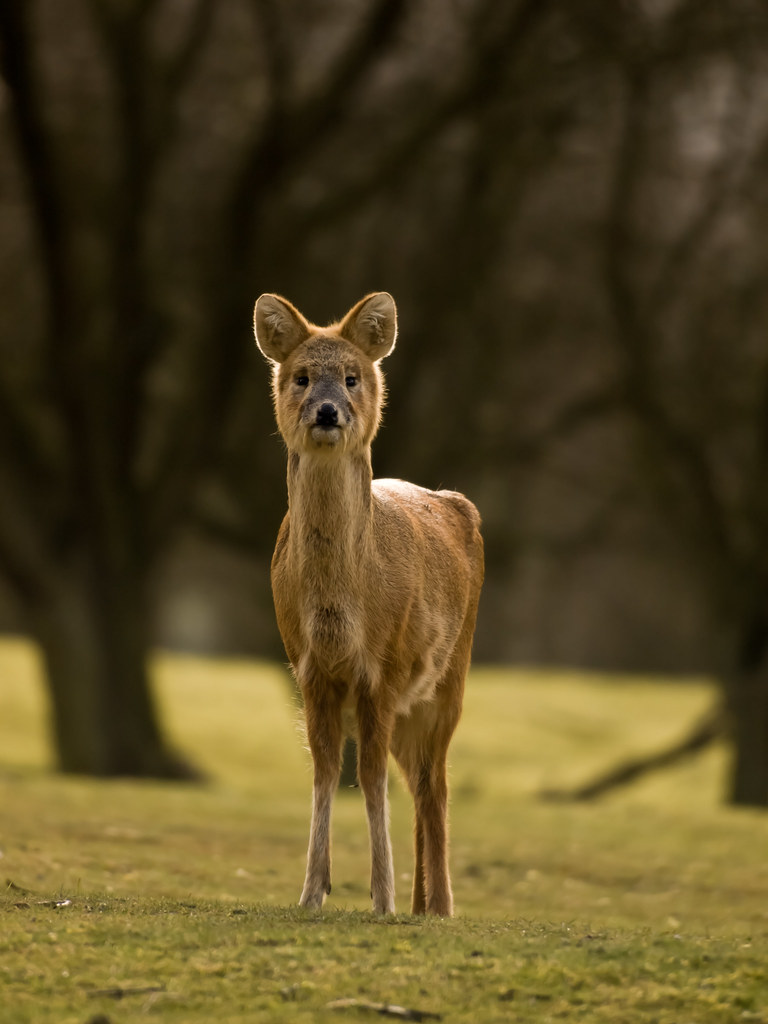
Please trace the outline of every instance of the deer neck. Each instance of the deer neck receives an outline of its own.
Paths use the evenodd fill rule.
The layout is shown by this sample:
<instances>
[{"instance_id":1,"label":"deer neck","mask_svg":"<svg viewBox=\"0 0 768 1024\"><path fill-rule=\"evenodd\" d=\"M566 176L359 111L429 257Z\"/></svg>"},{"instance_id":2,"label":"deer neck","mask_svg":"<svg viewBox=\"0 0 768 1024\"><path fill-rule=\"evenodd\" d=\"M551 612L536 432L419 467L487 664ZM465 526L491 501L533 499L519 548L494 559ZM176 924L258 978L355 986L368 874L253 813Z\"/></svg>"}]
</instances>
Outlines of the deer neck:
<instances>
[{"instance_id":1,"label":"deer neck","mask_svg":"<svg viewBox=\"0 0 768 1024\"><path fill-rule=\"evenodd\" d=\"M320 579L331 587L357 568L366 551L371 527L371 484L372 478L370 450L366 449L361 453L335 458L308 456L293 452L289 455L288 476L288 496L291 528L290 541L292 552L305 570L315 569Z\"/></svg>"}]
</instances>

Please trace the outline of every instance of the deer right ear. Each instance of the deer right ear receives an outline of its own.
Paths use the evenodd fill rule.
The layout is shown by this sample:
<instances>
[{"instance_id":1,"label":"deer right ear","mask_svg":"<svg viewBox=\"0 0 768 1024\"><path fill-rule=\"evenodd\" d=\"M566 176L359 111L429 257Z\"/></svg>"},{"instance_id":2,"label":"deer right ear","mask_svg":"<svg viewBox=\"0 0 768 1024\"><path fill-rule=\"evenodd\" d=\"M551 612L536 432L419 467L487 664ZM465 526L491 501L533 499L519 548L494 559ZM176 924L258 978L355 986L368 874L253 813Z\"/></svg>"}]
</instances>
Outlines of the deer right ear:
<instances>
[{"instance_id":1,"label":"deer right ear","mask_svg":"<svg viewBox=\"0 0 768 1024\"><path fill-rule=\"evenodd\" d=\"M309 324L291 303L275 294L265 293L258 298L254 310L254 332L258 347L267 358L279 363L283 362L297 346L309 336Z\"/></svg>"},{"instance_id":2,"label":"deer right ear","mask_svg":"<svg viewBox=\"0 0 768 1024\"><path fill-rule=\"evenodd\" d=\"M379 292L368 295L353 307L344 319L340 327L340 334L360 347L372 360L376 361L383 358L391 352L394 346L397 334L397 317L394 299L388 292Z\"/></svg>"}]
</instances>

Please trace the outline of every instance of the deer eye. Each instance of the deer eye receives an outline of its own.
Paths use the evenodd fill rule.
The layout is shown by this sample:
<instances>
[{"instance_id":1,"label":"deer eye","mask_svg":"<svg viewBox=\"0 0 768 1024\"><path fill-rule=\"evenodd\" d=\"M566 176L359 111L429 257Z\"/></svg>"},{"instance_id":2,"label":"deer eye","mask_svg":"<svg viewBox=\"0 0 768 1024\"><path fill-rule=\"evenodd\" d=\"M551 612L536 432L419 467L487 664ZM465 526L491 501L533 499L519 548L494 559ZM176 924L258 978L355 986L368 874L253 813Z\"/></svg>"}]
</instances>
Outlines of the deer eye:
<instances>
[{"instance_id":1,"label":"deer eye","mask_svg":"<svg viewBox=\"0 0 768 1024\"><path fill-rule=\"evenodd\" d=\"M298 387L304 388L308 386L309 382L309 377L304 375L300 375L295 378L295 382Z\"/></svg>"},{"instance_id":2,"label":"deer eye","mask_svg":"<svg viewBox=\"0 0 768 1024\"><path fill-rule=\"evenodd\" d=\"M348 375L345 380L346 387L350 389L354 388L357 384L357 380L356 376L352 375Z\"/></svg>"}]
</instances>

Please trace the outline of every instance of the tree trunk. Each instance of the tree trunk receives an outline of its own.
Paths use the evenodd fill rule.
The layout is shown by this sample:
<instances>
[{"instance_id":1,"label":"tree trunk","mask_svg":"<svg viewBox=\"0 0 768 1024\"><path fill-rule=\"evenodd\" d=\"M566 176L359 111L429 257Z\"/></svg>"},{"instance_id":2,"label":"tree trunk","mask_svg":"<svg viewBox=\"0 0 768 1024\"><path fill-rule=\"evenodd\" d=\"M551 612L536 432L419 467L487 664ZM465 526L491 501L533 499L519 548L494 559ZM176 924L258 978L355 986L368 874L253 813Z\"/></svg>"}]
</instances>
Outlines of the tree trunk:
<instances>
[{"instance_id":1,"label":"tree trunk","mask_svg":"<svg viewBox=\"0 0 768 1024\"><path fill-rule=\"evenodd\" d=\"M768 671L757 675L746 674L732 685L729 704L730 708L734 755L730 785L730 802L737 805L768 807Z\"/></svg>"},{"instance_id":2,"label":"tree trunk","mask_svg":"<svg viewBox=\"0 0 768 1024\"><path fill-rule=\"evenodd\" d=\"M734 759L730 784L730 802L737 805L768 807L768 619L761 615L750 625L745 634L736 675L730 682L728 699L734 748Z\"/></svg>"},{"instance_id":3,"label":"tree trunk","mask_svg":"<svg viewBox=\"0 0 768 1024\"><path fill-rule=\"evenodd\" d=\"M124 578L112 587L104 578L96 580L92 572L59 574L48 590L46 600L30 611L33 630L41 649L51 700L51 732L60 770L99 776L137 776L171 778L193 778L194 771L165 746L151 689L147 664L147 605L141 580Z\"/></svg>"}]
</instances>

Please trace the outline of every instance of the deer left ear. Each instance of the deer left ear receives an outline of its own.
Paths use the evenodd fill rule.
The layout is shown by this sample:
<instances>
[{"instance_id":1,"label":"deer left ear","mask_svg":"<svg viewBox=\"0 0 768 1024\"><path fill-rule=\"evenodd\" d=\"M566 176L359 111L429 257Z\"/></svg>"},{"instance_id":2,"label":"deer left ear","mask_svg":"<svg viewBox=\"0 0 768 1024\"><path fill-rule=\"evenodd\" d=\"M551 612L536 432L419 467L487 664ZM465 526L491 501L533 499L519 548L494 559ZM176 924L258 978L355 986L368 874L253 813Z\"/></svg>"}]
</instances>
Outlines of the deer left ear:
<instances>
[{"instance_id":1,"label":"deer left ear","mask_svg":"<svg viewBox=\"0 0 768 1024\"><path fill-rule=\"evenodd\" d=\"M389 354L394 347L397 333L397 318L395 302L388 292L378 292L365 297L351 309L342 322L340 329L340 334L363 350L373 361L380 360Z\"/></svg>"},{"instance_id":2,"label":"deer left ear","mask_svg":"<svg viewBox=\"0 0 768 1024\"><path fill-rule=\"evenodd\" d=\"M295 347L307 338L310 332L308 323L292 304L278 295L265 293L258 298L254 311L254 331L258 347L267 358L280 364L288 357Z\"/></svg>"}]
</instances>

